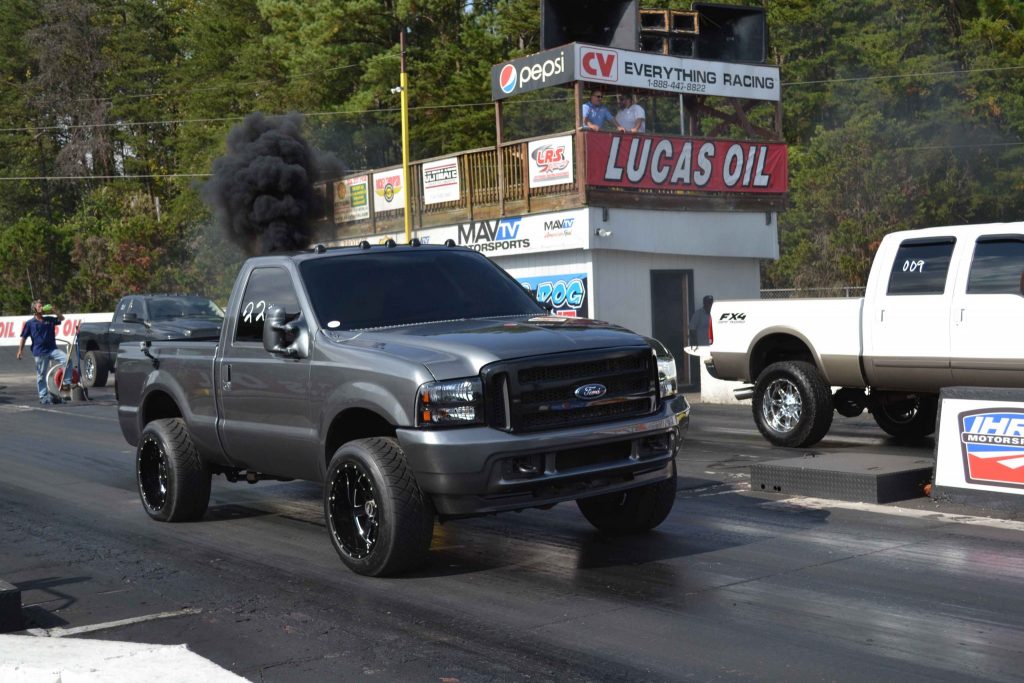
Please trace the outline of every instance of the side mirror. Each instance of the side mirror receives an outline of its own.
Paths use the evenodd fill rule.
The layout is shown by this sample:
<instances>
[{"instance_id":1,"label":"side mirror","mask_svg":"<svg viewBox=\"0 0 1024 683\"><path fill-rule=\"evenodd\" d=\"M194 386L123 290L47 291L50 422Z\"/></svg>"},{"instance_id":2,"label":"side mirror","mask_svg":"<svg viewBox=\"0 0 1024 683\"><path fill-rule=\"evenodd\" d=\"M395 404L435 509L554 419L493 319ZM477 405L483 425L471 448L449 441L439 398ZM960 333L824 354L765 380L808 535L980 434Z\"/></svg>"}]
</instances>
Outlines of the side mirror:
<instances>
[{"instance_id":1,"label":"side mirror","mask_svg":"<svg viewBox=\"0 0 1024 683\"><path fill-rule=\"evenodd\" d=\"M137 324L142 322L138 315L133 312L128 312L124 314L123 322L128 323L132 323Z\"/></svg>"},{"instance_id":2,"label":"side mirror","mask_svg":"<svg viewBox=\"0 0 1024 683\"><path fill-rule=\"evenodd\" d=\"M277 305L271 305L267 310L263 331L263 345L266 351L273 354L293 358L305 357L303 351L305 336L305 330L298 320L288 321L285 309Z\"/></svg>"}]
</instances>

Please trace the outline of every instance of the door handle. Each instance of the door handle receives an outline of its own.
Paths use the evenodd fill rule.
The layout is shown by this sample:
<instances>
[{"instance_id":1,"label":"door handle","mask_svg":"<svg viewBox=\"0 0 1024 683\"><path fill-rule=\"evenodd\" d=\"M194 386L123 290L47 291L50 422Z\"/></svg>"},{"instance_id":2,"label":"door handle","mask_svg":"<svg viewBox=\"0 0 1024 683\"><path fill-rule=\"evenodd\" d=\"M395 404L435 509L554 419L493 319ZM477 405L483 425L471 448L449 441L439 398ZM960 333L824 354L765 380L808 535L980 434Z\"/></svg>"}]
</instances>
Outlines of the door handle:
<instances>
[{"instance_id":1,"label":"door handle","mask_svg":"<svg viewBox=\"0 0 1024 683\"><path fill-rule=\"evenodd\" d=\"M222 385L222 390L227 391L231 391L231 368L230 364L224 364L225 376L225 380Z\"/></svg>"}]
</instances>

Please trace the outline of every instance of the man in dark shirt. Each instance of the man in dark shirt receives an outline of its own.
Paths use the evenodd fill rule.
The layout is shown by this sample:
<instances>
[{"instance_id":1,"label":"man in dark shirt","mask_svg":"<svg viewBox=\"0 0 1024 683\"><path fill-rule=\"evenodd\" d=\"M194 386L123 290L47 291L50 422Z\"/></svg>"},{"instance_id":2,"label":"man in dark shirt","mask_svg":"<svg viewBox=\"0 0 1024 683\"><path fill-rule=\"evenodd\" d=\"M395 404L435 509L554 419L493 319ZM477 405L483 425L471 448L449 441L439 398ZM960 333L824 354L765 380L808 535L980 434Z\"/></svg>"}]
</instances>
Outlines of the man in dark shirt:
<instances>
[{"instance_id":1,"label":"man in dark shirt","mask_svg":"<svg viewBox=\"0 0 1024 683\"><path fill-rule=\"evenodd\" d=\"M32 306L34 317L26 322L22 330L20 342L16 357L20 361L27 338L32 338L31 351L35 359L39 400L41 404L50 404L54 402L51 398L46 385L46 376L51 361L61 364L67 363L67 355L56 347L56 330L63 318L62 314L43 316L52 311L52 306L44 306L41 300L34 300Z\"/></svg>"}]
</instances>

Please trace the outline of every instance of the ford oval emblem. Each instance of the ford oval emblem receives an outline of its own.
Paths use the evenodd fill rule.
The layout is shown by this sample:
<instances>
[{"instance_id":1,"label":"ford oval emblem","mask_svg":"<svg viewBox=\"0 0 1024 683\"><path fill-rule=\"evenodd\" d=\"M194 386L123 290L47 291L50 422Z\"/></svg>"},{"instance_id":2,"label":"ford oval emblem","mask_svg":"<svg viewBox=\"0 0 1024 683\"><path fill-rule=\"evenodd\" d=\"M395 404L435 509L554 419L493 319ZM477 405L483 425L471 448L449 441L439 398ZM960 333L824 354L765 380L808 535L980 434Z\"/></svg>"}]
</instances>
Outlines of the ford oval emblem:
<instances>
[{"instance_id":1,"label":"ford oval emblem","mask_svg":"<svg viewBox=\"0 0 1024 683\"><path fill-rule=\"evenodd\" d=\"M591 400L599 398L603 396L607 393L607 389L604 385L596 383L588 384L578 387L574 392L576 397L584 400Z\"/></svg>"}]
</instances>

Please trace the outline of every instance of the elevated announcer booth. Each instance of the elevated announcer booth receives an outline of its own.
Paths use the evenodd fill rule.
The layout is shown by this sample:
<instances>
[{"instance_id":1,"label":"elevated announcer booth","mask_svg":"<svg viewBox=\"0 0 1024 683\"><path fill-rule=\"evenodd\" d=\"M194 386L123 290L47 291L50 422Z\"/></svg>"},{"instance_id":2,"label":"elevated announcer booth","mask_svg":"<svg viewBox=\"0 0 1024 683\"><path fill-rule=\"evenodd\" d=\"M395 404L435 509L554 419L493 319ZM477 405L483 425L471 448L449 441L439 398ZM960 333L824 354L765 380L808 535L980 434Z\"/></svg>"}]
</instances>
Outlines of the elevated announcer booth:
<instances>
[{"instance_id":1,"label":"elevated announcer booth","mask_svg":"<svg viewBox=\"0 0 1024 683\"><path fill-rule=\"evenodd\" d=\"M323 232L335 234L335 244L354 244L363 239L404 241L404 192L411 192L414 233L422 242L443 243L447 238L488 255L562 315L601 318L660 339L679 360L680 384L694 388L699 380L697 364L684 362L690 316L708 293L718 299L759 297L760 260L778 258L777 213L785 208L788 175L787 148L782 141L779 67L766 64L767 34L762 9L697 3L692 11L638 10L636 1L589 3L591 12L576 2L542 1L542 52L492 66L491 92L495 107L495 146L411 163L409 180L396 168L374 170L327 184L334 206ZM613 115L627 94L645 109L645 133L621 132L613 124L596 131L584 126L583 104L599 89Z\"/></svg>"}]
</instances>

